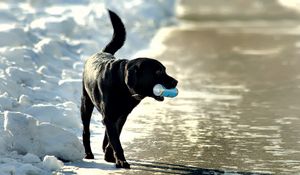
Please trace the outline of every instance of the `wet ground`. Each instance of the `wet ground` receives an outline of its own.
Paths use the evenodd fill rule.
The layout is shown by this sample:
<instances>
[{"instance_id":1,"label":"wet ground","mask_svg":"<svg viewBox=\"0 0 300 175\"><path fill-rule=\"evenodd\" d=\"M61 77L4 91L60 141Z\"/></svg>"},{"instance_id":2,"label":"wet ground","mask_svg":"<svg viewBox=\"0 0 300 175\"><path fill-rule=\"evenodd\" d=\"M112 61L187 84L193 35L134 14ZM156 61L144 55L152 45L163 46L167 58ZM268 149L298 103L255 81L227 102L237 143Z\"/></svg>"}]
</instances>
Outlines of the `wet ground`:
<instances>
[{"instance_id":1,"label":"wet ground","mask_svg":"<svg viewBox=\"0 0 300 175\"><path fill-rule=\"evenodd\" d=\"M124 143L126 156L132 164L132 170L120 174L197 174L226 173L289 174L300 173L300 37L296 28L289 27L283 28L280 23L271 26L254 26L250 27L218 25L209 25L209 27L189 27L169 29L161 42L166 46L165 50L155 56L167 66L167 72L179 80L179 96L174 99L168 99L161 103L150 99L142 103L131 115L125 125L125 130L122 136L123 141L132 133L134 139Z\"/></svg>"}]
</instances>

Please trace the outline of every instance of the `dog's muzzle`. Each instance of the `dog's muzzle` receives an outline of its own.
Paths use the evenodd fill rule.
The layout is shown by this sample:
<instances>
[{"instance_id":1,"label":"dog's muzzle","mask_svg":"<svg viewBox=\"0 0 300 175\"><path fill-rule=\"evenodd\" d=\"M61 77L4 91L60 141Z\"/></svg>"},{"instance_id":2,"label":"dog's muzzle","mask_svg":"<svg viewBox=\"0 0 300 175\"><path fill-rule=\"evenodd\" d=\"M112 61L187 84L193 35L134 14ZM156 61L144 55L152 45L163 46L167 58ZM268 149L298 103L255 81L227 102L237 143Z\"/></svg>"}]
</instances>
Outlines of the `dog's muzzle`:
<instances>
[{"instance_id":1,"label":"dog's muzzle","mask_svg":"<svg viewBox=\"0 0 300 175\"><path fill-rule=\"evenodd\" d=\"M164 97L160 96L154 96L154 99L158 101L164 101Z\"/></svg>"}]
</instances>

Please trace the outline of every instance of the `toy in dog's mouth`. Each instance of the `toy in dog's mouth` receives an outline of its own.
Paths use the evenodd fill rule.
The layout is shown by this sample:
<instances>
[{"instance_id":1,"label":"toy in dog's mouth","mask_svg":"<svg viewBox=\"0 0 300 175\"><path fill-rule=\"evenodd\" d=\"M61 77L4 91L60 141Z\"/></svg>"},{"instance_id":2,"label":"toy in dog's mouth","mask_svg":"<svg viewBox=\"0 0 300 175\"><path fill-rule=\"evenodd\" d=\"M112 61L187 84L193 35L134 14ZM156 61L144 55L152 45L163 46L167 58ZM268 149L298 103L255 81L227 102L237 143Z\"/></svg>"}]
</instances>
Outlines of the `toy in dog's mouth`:
<instances>
[{"instance_id":1,"label":"toy in dog's mouth","mask_svg":"<svg viewBox=\"0 0 300 175\"><path fill-rule=\"evenodd\" d=\"M172 98L177 96L178 94L178 90L175 86L175 88L168 89L164 87L164 86L160 84L156 84L153 88L153 94L155 95L154 98L158 101L163 101L164 99L164 97L170 97Z\"/></svg>"}]
</instances>

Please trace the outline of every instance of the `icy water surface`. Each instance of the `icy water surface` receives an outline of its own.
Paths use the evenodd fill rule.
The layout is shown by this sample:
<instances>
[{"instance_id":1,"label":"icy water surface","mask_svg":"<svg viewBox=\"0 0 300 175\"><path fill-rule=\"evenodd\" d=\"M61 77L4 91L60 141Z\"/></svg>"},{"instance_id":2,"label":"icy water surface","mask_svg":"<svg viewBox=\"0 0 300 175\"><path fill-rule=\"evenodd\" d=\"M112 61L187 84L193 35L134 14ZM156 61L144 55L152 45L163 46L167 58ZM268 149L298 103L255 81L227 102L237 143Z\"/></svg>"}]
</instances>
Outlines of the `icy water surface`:
<instances>
[{"instance_id":1,"label":"icy water surface","mask_svg":"<svg viewBox=\"0 0 300 175\"><path fill-rule=\"evenodd\" d=\"M179 96L174 99L167 99L162 104L151 99L145 101L133 112L126 123L122 138L126 138L134 132L133 139L124 144L125 152L132 165L132 169L121 174L187 174L233 173L290 174L300 173L300 51L300 38L295 29L286 29L277 25L270 27L216 27L182 29L176 28L166 33L170 33L163 41L167 49L157 56L167 67L167 71L179 80Z\"/></svg>"}]
</instances>

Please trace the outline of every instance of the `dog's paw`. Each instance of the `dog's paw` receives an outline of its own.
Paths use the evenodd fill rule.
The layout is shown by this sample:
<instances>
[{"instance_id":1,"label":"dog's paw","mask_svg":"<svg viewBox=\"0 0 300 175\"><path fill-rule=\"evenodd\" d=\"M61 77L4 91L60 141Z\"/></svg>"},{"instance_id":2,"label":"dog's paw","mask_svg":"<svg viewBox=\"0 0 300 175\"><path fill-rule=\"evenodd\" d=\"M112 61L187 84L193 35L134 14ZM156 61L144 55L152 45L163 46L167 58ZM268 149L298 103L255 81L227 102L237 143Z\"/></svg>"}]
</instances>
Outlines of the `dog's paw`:
<instances>
[{"instance_id":1,"label":"dog's paw","mask_svg":"<svg viewBox=\"0 0 300 175\"><path fill-rule=\"evenodd\" d=\"M115 163L116 161L115 157L114 157L113 153L109 154L106 152L104 156L104 160L111 163Z\"/></svg>"},{"instance_id":2,"label":"dog's paw","mask_svg":"<svg viewBox=\"0 0 300 175\"><path fill-rule=\"evenodd\" d=\"M126 161L117 160L116 164L116 168L121 168L130 169L130 164Z\"/></svg>"},{"instance_id":3,"label":"dog's paw","mask_svg":"<svg viewBox=\"0 0 300 175\"><path fill-rule=\"evenodd\" d=\"M109 147L106 147L104 155L104 160L108 162L115 163L116 161L114 154L114 152L112 148L113 147L107 146Z\"/></svg>"},{"instance_id":4,"label":"dog's paw","mask_svg":"<svg viewBox=\"0 0 300 175\"><path fill-rule=\"evenodd\" d=\"M86 153L85 158L86 159L94 159L94 157L93 153Z\"/></svg>"}]
</instances>

